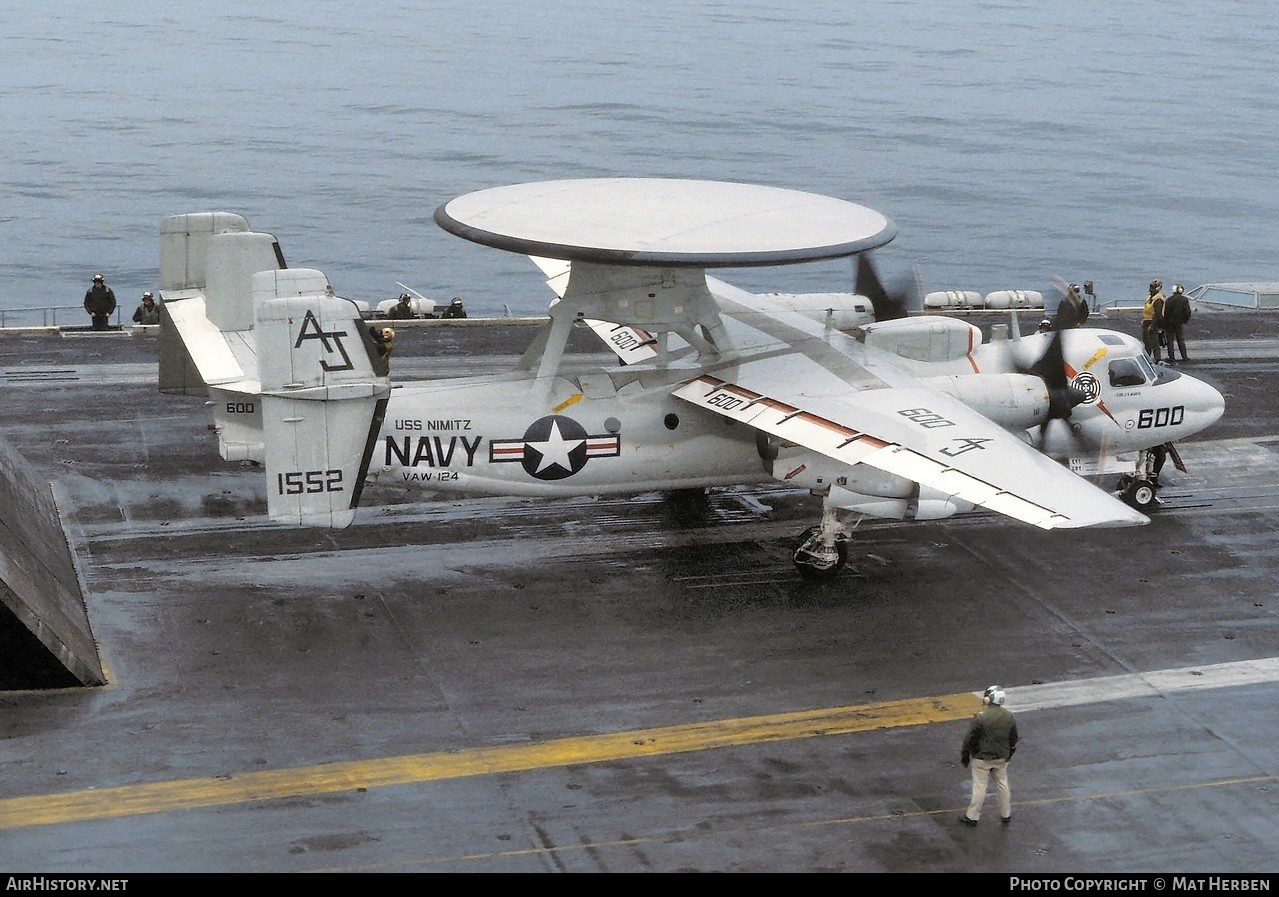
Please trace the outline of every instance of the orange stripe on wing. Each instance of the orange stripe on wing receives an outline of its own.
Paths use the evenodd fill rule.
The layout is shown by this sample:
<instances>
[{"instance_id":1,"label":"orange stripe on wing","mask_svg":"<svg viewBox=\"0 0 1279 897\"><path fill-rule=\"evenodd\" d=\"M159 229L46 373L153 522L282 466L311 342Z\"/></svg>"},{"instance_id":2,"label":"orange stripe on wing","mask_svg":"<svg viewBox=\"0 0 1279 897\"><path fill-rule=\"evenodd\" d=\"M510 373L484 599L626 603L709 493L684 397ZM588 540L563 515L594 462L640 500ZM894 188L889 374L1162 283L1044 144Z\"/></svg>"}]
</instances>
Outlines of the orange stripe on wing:
<instances>
[{"instance_id":1,"label":"orange stripe on wing","mask_svg":"<svg viewBox=\"0 0 1279 897\"><path fill-rule=\"evenodd\" d=\"M859 440L864 440L878 448L882 448L892 444L881 439L848 427L832 420L730 382L708 375L702 375L689 382L700 382L711 387L705 395L715 392L726 392L747 399L751 405L763 405L784 415L777 425L779 427L792 420L798 419L805 423L814 425L844 438L837 448L843 448Z\"/></svg>"}]
</instances>

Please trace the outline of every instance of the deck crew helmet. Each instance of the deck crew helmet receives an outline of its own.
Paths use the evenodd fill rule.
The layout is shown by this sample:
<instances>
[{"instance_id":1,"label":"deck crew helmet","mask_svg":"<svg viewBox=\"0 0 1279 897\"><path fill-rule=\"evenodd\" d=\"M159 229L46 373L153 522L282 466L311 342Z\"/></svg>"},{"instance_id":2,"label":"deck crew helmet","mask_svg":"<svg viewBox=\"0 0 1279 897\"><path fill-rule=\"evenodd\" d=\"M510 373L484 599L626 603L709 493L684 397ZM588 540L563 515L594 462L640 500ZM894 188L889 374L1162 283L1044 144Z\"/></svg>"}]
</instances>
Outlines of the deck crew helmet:
<instances>
[{"instance_id":1,"label":"deck crew helmet","mask_svg":"<svg viewBox=\"0 0 1279 897\"><path fill-rule=\"evenodd\" d=\"M95 274L92 279L95 283L104 281L103 275L99 274Z\"/></svg>"},{"instance_id":2,"label":"deck crew helmet","mask_svg":"<svg viewBox=\"0 0 1279 897\"><path fill-rule=\"evenodd\" d=\"M1159 279L1155 279L1150 282L1150 288L1156 290L1162 288L1162 281Z\"/></svg>"},{"instance_id":3,"label":"deck crew helmet","mask_svg":"<svg viewBox=\"0 0 1279 897\"><path fill-rule=\"evenodd\" d=\"M1174 284L1173 291L1175 293L1183 293L1183 285L1179 284Z\"/></svg>"},{"instance_id":4,"label":"deck crew helmet","mask_svg":"<svg viewBox=\"0 0 1279 897\"><path fill-rule=\"evenodd\" d=\"M143 293L141 298L144 300L149 300L153 299L153 294L149 291Z\"/></svg>"},{"instance_id":5,"label":"deck crew helmet","mask_svg":"<svg viewBox=\"0 0 1279 897\"><path fill-rule=\"evenodd\" d=\"M985 691L983 697L983 703L988 705L992 704L1001 706L1005 703L1006 695L1003 689L997 685L991 685Z\"/></svg>"}]
</instances>

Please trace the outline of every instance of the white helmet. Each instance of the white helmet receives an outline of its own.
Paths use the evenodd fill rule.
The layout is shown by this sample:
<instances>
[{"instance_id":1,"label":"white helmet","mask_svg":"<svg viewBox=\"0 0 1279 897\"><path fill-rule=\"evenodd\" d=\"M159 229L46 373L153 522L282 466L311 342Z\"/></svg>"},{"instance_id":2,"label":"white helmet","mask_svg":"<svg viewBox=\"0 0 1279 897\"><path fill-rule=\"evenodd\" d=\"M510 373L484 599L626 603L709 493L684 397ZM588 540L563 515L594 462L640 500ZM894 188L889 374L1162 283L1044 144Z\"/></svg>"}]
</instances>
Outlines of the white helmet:
<instances>
[{"instance_id":1,"label":"white helmet","mask_svg":"<svg viewBox=\"0 0 1279 897\"><path fill-rule=\"evenodd\" d=\"M991 685L985 691L983 697L983 703L988 704L1003 705L1006 699L1006 695L1003 689L998 685Z\"/></svg>"}]
</instances>

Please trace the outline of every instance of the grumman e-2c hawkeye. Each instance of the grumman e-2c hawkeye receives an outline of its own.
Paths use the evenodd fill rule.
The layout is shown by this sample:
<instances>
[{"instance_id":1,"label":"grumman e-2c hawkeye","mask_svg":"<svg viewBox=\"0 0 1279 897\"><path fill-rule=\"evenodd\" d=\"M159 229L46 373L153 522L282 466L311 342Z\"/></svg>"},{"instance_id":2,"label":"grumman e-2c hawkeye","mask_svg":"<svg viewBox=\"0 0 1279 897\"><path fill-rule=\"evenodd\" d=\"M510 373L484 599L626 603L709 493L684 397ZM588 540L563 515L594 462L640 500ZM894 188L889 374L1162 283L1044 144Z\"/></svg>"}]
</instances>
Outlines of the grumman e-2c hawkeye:
<instances>
[{"instance_id":1,"label":"grumman e-2c hawkeye","mask_svg":"<svg viewBox=\"0 0 1279 897\"><path fill-rule=\"evenodd\" d=\"M669 491L778 481L807 489L822 500L821 520L801 535L793 560L805 577L831 577L847 562L850 529L864 516L927 521L982 507L1044 529L1138 525L1148 517L1081 475L1123 474L1140 483L1147 449L1194 435L1221 417L1225 401L1215 389L1183 373L1151 366L1137 339L1092 328L1025 336L1000 324L985 345L977 326L945 316L908 316L894 307L864 255L895 237L893 222L865 206L802 192L734 183L664 179L586 179L523 184L468 193L437 208L434 219L445 230L477 243L531 256L555 291L548 322L510 373L396 384L354 303L330 294L322 271L287 268L273 236L250 231L244 218L224 211L178 215L162 222L160 273L162 305L211 395L222 457L265 466L270 518L292 524L343 527L351 523L367 477L394 477L424 492L543 496ZM858 255L858 293L751 294L705 274L712 268L784 265ZM575 376L560 369L566 342L574 326L593 326L626 364Z\"/></svg>"}]
</instances>

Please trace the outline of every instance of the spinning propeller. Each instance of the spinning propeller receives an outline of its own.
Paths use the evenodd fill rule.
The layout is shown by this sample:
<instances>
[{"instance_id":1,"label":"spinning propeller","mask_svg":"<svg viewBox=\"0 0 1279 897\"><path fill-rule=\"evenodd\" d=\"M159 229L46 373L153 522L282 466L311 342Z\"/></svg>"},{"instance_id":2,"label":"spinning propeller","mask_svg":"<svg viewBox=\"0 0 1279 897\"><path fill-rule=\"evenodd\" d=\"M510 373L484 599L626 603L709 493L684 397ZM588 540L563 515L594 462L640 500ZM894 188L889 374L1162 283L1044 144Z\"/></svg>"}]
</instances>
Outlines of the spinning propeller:
<instances>
[{"instance_id":1,"label":"spinning propeller","mask_svg":"<svg viewBox=\"0 0 1279 897\"><path fill-rule=\"evenodd\" d=\"M886 290L877 273L867 253L858 253L855 292L871 300L876 322L899 319L907 317L911 293L908 287L904 285L897 286L892 292Z\"/></svg>"},{"instance_id":2,"label":"spinning propeller","mask_svg":"<svg viewBox=\"0 0 1279 897\"><path fill-rule=\"evenodd\" d=\"M1066 373L1064 355L1062 345L1063 331L1054 327L1047 347L1041 357L1029 366L1019 366L1019 372L1037 376L1043 381L1047 389L1049 401L1048 415L1039 428L1038 448L1043 451L1048 430L1054 420L1069 421L1073 408L1087 399L1086 395L1080 390L1069 385Z\"/></svg>"}]
</instances>

